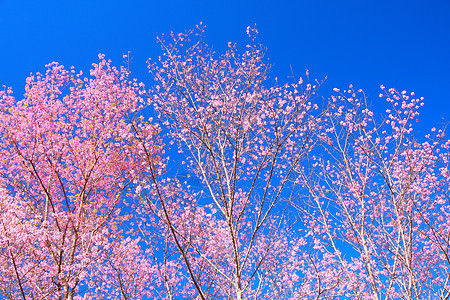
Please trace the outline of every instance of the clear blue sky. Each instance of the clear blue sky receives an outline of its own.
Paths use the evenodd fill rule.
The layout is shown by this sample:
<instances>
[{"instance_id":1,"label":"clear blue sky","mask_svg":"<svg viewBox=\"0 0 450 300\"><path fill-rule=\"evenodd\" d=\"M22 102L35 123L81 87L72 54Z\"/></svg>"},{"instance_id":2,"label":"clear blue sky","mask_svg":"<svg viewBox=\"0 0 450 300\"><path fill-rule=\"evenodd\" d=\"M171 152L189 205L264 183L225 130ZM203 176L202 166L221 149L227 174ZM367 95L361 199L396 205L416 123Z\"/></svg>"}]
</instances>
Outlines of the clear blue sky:
<instances>
[{"instance_id":1,"label":"clear blue sky","mask_svg":"<svg viewBox=\"0 0 450 300\"><path fill-rule=\"evenodd\" d=\"M427 129L438 125L444 119L450 122L450 0L236 0L223 1L219 0L129 0L125 1L73 0L0 0L0 85L13 86L16 97L20 97L24 90L25 79L31 72L44 71L44 65L55 60L67 66L73 66L87 72L99 53L105 53L118 67L122 62L122 54L131 51L133 57L132 76L146 83L151 82L145 63L149 57L156 58L161 53L155 39L158 34L182 31L193 28L202 21L206 28L207 42L219 51L225 49L229 41L235 42L243 48L247 40L245 30L248 25L256 24L260 34L260 40L268 49L267 56L274 65L271 77L278 77L280 82L284 82L290 74L290 64L295 74L303 74L306 68L310 70L311 77L321 79L328 76L322 95L327 97L333 87L346 88L350 83L365 90L373 104L379 106L379 86L394 87L399 90L415 91L417 95L425 97L425 104L421 112L422 126Z\"/></svg>"},{"instance_id":2,"label":"clear blue sky","mask_svg":"<svg viewBox=\"0 0 450 300\"><path fill-rule=\"evenodd\" d=\"M0 0L0 85L13 86L16 96L22 95L25 77L31 72L44 71L44 64L55 61L87 71L92 62L96 62L98 53L104 53L118 66L122 61L121 55L130 49L134 58L133 75L141 81L149 82L145 61L148 57L156 58L160 52L156 40L157 34L182 31L192 28L201 21L207 26L207 40L216 50L224 49L228 41L238 42L242 47L246 41L245 28L256 23L261 41L268 49L268 56L274 65L272 76L277 76L282 83L290 73L289 64L298 75L308 68L312 76L319 79L328 76L323 95L327 97L328 90L334 87L345 88L351 83L365 90L371 97L373 104L378 102L379 84L415 92L427 100L422 112L423 125L430 127L439 123L442 117L450 122L450 0L409 1L381 0L376 1L346 0L245 1L228 1L130 0L126 1L66 0L52 1Z\"/></svg>"}]
</instances>

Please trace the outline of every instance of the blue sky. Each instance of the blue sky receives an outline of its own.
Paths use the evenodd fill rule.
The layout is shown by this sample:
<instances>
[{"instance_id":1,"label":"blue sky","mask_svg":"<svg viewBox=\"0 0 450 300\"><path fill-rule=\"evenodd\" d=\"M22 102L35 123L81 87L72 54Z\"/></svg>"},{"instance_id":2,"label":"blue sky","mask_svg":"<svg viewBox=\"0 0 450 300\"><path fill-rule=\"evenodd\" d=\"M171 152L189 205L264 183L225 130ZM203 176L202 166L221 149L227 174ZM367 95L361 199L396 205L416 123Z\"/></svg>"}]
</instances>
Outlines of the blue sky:
<instances>
[{"instance_id":1,"label":"blue sky","mask_svg":"<svg viewBox=\"0 0 450 300\"><path fill-rule=\"evenodd\" d=\"M328 76L322 95L327 96L333 87L344 88L351 83L367 92L373 104L377 104L380 84L402 90L415 91L417 95L424 96L426 101L422 113L423 125L428 128L439 124L443 119L450 121L450 0L409 1L381 0L376 1L346 0L340 1L322 0L270 1L266 0L254 1L190 1L168 0L163 1L139 0L118 1L76 0L41 1L19 0L0 0L0 85L13 86L16 96L22 95L25 78L30 72L43 71L46 63L57 61L68 67L73 65L78 69L88 70L92 62L96 62L98 53L105 53L117 66L122 63L122 54L131 51L134 58L132 67L133 75L141 81L150 82L145 62L149 57L156 58L160 53L156 40L157 34L182 31L192 28L201 21L206 25L207 41L218 51L225 48L229 40L243 46L246 42L245 28L256 23L261 41L268 49L268 56L274 65L272 77L277 76L281 82L287 81L291 64L295 74L303 74L306 68L310 69L311 76L319 79Z\"/></svg>"},{"instance_id":2,"label":"blue sky","mask_svg":"<svg viewBox=\"0 0 450 300\"><path fill-rule=\"evenodd\" d=\"M247 40L245 30L247 26L257 24L260 40L268 49L267 56L274 65L271 77L279 77L279 82L290 81L287 77L291 75L290 65L296 75L304 74L305 69L309 69L311 77L320 79L329 76L321 92L326 98L334 86L344 90L350 83L364 90L377 110L379 105L379 86L394 87L399 90L415 91L417 96L425 96L425 104L421 112L421 124L425 130L440 124L443 120L450 122L450 0L407 1L387 0L288 0L231 0L227 1L165 0L156 1L148 0L107 1L91 0L0 0L0 85L12 86L18 98L24 91L25 78L32 72L45 71L44 65L53 61L58 61L67 67L73 66L86 72L97 59L98 53L103 53L118 66L123 62L122 54L131 51L133 57L132 76L145 83L151 82L145 63L148 58L156 59L161 52L155 38L162 33L178 32L193 28L202 21L206 28L206 41L219 52L225 49L229 41L235 42L243 49Z\"/></svg>"}]
</instances>

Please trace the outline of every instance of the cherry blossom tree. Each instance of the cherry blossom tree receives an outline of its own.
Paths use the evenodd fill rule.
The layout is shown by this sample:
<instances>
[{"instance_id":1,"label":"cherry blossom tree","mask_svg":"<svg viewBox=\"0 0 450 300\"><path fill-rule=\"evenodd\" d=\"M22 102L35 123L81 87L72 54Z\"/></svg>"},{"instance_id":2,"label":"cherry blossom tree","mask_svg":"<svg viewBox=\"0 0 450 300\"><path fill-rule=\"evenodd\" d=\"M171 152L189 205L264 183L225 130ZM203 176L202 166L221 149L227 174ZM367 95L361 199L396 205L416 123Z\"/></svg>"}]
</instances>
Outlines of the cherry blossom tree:
<instances>
[{"instance_id":1,"label":"cherry blossom tree","mask_svg":"<svg viewBox=\"0 0 450 300\"><path fill-rule=\"evenodd\" d=\"M449 279L450 229L449 175L448 170L450 141L444 138L444 130L433 129L422 139L413 130L413 124L418 121L418 110L423 103L423 98L414 97L414 93L399 92L394 89L387 90L382 86L383 91L380 95L389 105L384 118L378 119L367 103L367 98L361 90L357 91L351 86L347 91L334 90L339 94L332 97L332 107L324 116L325 125L319 136L322 146L314 160L314 176L304 173L304 182L309 192L310 209L303 209L310 223L315 229L314 234L317 244L338 261L342 269L347 288L355 299L448 299L450 295Z\"/></svg>"},{"instance_id":2,"label":"cherry blossom tree","mask_svg":"<svg viewBox=\"0 0 450 300\"><path fill-rule=\"evenodd\" d=\"M125 240L122 225L129 218L123 202L131 188L147 167L140 159L143 145L151 152L155 164L160 148L156 137L158 129L142 119L138 114L142 107L143 100L138 95L140 87L135 81L128 81L128 71L114 68L100 55L100 62L93 65L89 78L83 78L81 72L77 74L74 69L68 70L57 63L48 64L46 74L38 73L27 78L24 97L21 101L13 98L11 88L0 92L0 253L0 297L5 299L134 299L141 296L137 283L133 280L134 291L128 286L133 269L115 270L130 260L130 255L139 249L137 242L129 237ZM145 140L137 140L135 132L145 133Z\"/></svg>"},{"instance_id":3,"label":"cherry blossom tree","mask_svg":"<svg viewBox=\"0 0 450 300\"><path fill-rule=\"evenodd\" d=\"M188 175L182 179L176 172L152 168L152 175L137 188L146 204L141 207L138 222L149 248L155 249L152 253L154 263L160 271L162 289L165 291L161 298L230 299L262 299L310 297L328 294L336 284L335 271L326 271L337 263L331 261L311 263L311 252L307 241L309 234L299 226L299 218L291 203L301 185L296 169L302 167L314 147L320 126L320 112L316 95L320 82L304 84L301 78L293 84L280 86L266 77L269 67L264 57L264 49L255 42L256 29L246 29L252 41L244 53L239 54L236 46L229 43L227 52L218 58L203 41L203 29L199 26L197 31L171 36L171 42L160 41L164 53L157 63L150 63L149 67L155 79L154 88L147 93L160 119L169 144L175 143L181 157L178 167ZM163 239L158 245L153 237L158 229Z\"/></svg>"}]
</instances>

